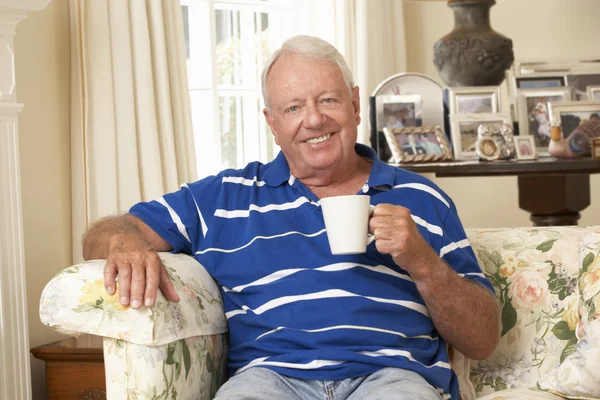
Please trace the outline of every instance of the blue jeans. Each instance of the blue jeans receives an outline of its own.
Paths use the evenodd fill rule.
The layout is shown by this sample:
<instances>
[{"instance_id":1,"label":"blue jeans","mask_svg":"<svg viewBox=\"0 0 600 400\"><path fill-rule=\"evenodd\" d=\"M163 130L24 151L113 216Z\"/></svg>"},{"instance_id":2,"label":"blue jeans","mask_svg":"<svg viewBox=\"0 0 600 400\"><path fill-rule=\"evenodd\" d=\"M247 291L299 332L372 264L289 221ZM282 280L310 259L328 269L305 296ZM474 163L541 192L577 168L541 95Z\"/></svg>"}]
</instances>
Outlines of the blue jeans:
<instances>
[{"instance_id":1,"label":"blue jeans","mask_svg":"<svg viewBox=\"0 0 600 400\"><path fill-rule=\"evenodd\" d=\"M234 400L238 399L259 400L307 400L311 399L326 400L392 400L442 400L441 394L423 378L415 372L394 368L385 368L369 375L336 381L306 380L281 375L267 368L252 367L230 378L219 390L216 395L215 400Z\"/></svg>"}]
</instances>

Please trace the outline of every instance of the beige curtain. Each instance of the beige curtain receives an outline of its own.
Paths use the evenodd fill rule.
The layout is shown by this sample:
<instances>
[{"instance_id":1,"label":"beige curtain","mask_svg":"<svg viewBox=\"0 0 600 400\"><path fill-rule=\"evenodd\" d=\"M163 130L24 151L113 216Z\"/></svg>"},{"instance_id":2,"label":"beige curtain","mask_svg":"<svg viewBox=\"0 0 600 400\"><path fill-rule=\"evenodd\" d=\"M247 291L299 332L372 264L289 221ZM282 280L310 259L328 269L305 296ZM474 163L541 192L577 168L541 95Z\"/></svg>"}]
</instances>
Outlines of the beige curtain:
<instances>
[{"instance_id":1,"label":"beige curtain","mask_svg":"<svg viewBox=\"0 0 600 400\"><path fill-rule=\"evenodd\" d=\"M181 183L196 180L196 171L187 80L182 15L179 0L70 0L72 100L72 216L74 261L81 260L81 236L90 223L104 216L126 212L135 202L153 199L167 192L177 190Z\"/></svg>"},{"instance_id":2,"label":"beige curtain","mask_svg":"<svg viewBox=\"0 0 600 400\"><path fill-rule=\"evenodd\" d=\"M370 134L368 113L369 107L369 97L376 87L385 79L392 75L406 71L407 66L406 53L406 38L404 26L403 0L335 0L337 33L336 42L348 62L361 93L361 111L362 121L359 127L359 142L368 143Z\"/></svg>"}]
</instances>

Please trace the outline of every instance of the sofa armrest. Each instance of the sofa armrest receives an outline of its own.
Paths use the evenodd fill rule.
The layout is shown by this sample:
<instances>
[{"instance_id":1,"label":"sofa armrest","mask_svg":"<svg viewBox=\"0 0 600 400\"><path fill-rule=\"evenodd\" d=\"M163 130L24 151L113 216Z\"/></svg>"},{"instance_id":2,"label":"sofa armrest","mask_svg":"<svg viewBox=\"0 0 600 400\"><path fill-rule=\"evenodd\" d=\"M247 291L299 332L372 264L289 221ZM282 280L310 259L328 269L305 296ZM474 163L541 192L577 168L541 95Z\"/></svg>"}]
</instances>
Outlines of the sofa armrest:
<instances>
[{"instance_id":1,"label":"sofa armrest","mask_svg":"<svg viewBox=\"0 0 600 400\"><path fill-rule=\"evenodd\" d=\"M216 284L201 264L191 257L183 254L160 253L161 258L181 299L179 303L168 302L159 291L155 304L152 308L142 307L136 310L120 304L118 294L108 295L103 285L103 276L104 260L94 260L75 265L60 272L46 285L40 300L40 318L44 324L62 333L77 336L82 332L126 341L141 345L156 346L195 336L219 334L227 331L227 323L225 318L221 296Z\"/></svg>"}]
</instances>

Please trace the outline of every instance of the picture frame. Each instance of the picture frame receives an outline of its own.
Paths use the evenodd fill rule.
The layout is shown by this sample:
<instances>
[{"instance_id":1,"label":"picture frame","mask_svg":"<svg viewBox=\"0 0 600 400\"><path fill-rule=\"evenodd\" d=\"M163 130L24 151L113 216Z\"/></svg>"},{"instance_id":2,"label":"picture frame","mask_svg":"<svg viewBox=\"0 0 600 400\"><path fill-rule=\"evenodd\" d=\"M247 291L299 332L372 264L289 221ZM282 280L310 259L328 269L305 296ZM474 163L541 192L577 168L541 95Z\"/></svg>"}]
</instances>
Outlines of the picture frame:
<instances>
[{"instance_id":1,"label":"picture frame","mask_svg":"<svg viewBox=\"0 0 600 400\"><path fill-rule=\"evenodd\" d=\"M532 135L520 135L518 136L514 136L513 139L515 147L516 155L518 160L533 160L537 158L537 155L535 137Z\"/></svg>"},{"instance_id":2,"label":"picture frame","mask_svg":"<svg viewBox=\"0 0 600 400\"><path fill-rule=\"evenodd\" d=\"M600 85L600 69L596 69L594 70L576 70L567 75L567 85L572 89L572 99L578 101L590 101L593 99L589 98L587 90L588 86L596 86Z\"/></svg>"},{"instance_id":3,"label":"picture frame","mask_svg":"<svg viewBox=\"0 0 600 400\"><path fill-rule=\"evenodd\" d=\"M500 158L501 150L500 146L490 137L479 137L475 144L475 150L479 158L488 161L492 161L496 160Z\"/></svg>"},{"instance_id":4,"label":"picture frame","mask_svg":"<svg viewBox=\"0 0 600 400\"><path fill-rule=\"evenodd\" d=\"M451 134L455 160L475 160L479 158L476 149L475 145L478 139L478 130L479 126L484 124L496 126L508 125L512 125L512 119L509 113L484 113L480 114L455 114L450 116Z\"/></svg>"},{"instance_id":5,"label":"picture frame","mask_svg":"<svg viewBox=\"0 0 600 400\"><path fill-rule=\"evenodd\" d=\"M518 89L517 94L517 111L519 131L519 135L530 135L534 137L536 146L536 153L544 156L548 155L548 146L550 142L550 132L551 125L549 107L549 103L554 102L562 102L571 100L571 93L569 87L557 87L553 88L542 88Z\"/></svg>"},{"instance_id":6,"label":"picture frame","mask_svg":"<svg viewBox=\"0 0 600 400\"><path fill-rule=\"evenodd\" d=\"M587 86L587 92L588 100L591 101L600 101L600 85L589 85L591 86Z\"/></svg>"},{"instance_id":7,"label":"picture frame","mask_svg":"<svg viewBox=\"0 0 600 400\"><path fill-rule=\"evenodd\" d=\"M500 86L484 86L482 87L464 87L448 88L449 110L451 114L491 113L496 113L500 111Z\"/></svg>"},{"instance_id":8,"label":"picture frame","mask_svg":"<svg viewBox=\"0 0 600 400\"><path fill-rule=\"evenodd\" d=\"M452 160L452 152L446 136L440 126L425 126L421 127L395 128L385 128L383 129L386 140L391 150L394 163L435 162Z\"/></svg>"},{"instance_id":9,"label":"picture frame","mask_svg":"<svg viewBox=\"0 0 600 400\"><path fill-rule=\"evenodd\" d=\"M598 137L592 139L592 150L591 155L592 159L596 160L600 160L600 137Z\"/></svg>"},{"instance_id":10,"label":"picture frame","mask_svg":"<svg viewBox=\"0 0 600 400\"><path fill-rule=\"evenodd\" d=\"M550 103L550 112L551 124L557 126L561 126L562 136L564 138L568 138L575 129L584 121L588 119L596 119L600 120L600 101L572 101L568 102L560 102Z\"/></svg>"},{"instance_id":11,"label":"picture frame","mask_svg":"<svg viewBox=\"0 0 600 400\"><path fill-rule=\"evenodd\" d=\"M422 111L422 126L441 126L444 131L445 124L444 103L443 88L437 81L427 75L416 73L398 73L385 78L373 91L369 97L369 115L370 141L371 147L375 149L379 157L383 160L391 160L392 156L383 132L382 127L377 127L377 98L382 96L397 95L417 95L421 96Z\"/></svg>"},{"instance_id":12,"label":"picture frame","mask_svg":"<svg viewBox=\"0 0 600 400\"><path fill-rule=\"evenodd\" d=\"M385 128L401 128L422 126L422 108L420 95L387 95L376 97L377 123L377 129L382 130Z\"/></svg>"},{"instance_id":13,"label":"picture frame","mask_svg":"<svg viewBox=\"0 0 600 400\"><path fill-rule=\"evenodd\" d=\"M567 75L545 74L530 74L528 75L520 75L515 76L515 92L519 89L544 88L553 87L567 86Z\"/></svg>"}]
</instances>

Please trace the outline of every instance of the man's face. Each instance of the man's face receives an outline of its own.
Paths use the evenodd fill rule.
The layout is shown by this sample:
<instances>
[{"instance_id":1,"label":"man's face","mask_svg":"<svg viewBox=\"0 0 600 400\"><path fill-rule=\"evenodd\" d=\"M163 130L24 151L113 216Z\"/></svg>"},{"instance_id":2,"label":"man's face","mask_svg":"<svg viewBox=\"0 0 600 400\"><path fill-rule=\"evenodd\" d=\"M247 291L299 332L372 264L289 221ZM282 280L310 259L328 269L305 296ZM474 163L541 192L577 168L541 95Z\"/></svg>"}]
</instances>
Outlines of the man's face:
<instances>
[{"instance_id":1,"label":"man's face","mask_svg":"<svg viewBox=\"0 0 600 400\"><path fill-rule=\"evenodd\" d=\"M357 127L360 122L360 111L358 87L353 88L351 96L344 81L342 73L337 64L330 62L316 62L301 56L291 55L284 55L275 62L270 71L267 84L270 111L264 109L264 115L274 135L276 143L280 146L294 175L299 178L314 176L320 172L341 168L355 155L354 148L357 137Z\"/></svg>"}]
</instances>

